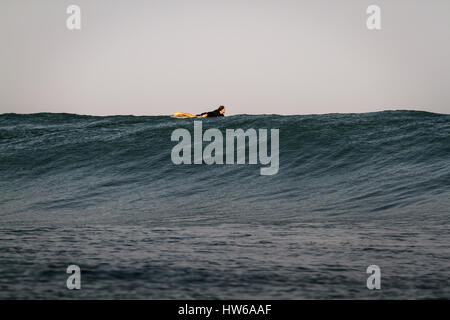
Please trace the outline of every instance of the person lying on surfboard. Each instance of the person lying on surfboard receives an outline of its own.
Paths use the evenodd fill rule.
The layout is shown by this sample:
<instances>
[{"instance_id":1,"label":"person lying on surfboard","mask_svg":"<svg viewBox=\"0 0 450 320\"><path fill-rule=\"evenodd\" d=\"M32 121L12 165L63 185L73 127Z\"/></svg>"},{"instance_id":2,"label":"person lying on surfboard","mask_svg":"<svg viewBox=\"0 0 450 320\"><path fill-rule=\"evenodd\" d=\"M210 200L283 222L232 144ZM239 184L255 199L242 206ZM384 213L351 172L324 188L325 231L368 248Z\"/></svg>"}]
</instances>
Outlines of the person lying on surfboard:
<instances>
[{"instance_id":1,"label":"person lying on surfboard","mask_svg":"<svg viewBox=\"0 0 450 320\"><path fill-rule=\"evenodd\" d=\"M220 117L224 116L225 111L225 107L224 106L220 106L218 109L214 110L215 111L200 113L202 114L196 116L205 117Z\"/></svg>"},{"instance_id":2,"label":"person lying on surfboard","mask_svg":"<svg viewBox=\"0 0 450 320\"><path fill-rule=\"evenodd\" d=\"M213 111L209 112L205 112L197 115L193 115L193 114L179 112L174 114L173 117L180 118L186 118L205 117L223 117L225 112L225 108L224 106L220 106L219 108Z\"/></svg>"}]
</instances>

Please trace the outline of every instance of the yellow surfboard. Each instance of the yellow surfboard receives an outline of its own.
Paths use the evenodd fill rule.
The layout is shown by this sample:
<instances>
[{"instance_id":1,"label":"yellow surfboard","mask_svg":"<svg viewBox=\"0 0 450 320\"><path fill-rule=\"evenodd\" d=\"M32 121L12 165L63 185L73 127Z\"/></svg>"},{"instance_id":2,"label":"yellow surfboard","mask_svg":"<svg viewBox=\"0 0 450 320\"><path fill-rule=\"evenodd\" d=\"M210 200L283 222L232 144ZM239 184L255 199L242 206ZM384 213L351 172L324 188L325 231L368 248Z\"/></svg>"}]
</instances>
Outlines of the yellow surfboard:
<instances>
[{"instance_id":1,"label":"yellow surfboard","mask_svg":"<svg viewBox=\"0 0 450 320\"><path fill-rule=\"evenodd\" d=\"M186 118L195 118L198 116L188 113L178 112L174 114L173 115L172 117L181 119Z\"/></svg>"}]
</instances>

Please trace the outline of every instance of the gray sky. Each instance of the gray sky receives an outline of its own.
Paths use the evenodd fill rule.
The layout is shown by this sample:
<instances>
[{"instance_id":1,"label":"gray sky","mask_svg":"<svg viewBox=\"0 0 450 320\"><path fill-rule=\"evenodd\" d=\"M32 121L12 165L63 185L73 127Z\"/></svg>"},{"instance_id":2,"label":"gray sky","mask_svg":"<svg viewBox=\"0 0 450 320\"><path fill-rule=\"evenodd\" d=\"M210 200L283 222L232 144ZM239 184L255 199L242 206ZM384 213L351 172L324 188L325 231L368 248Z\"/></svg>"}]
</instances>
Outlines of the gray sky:
<instances>
[{"instance_id":1,"label":"gray sky","mask_svg":"<svg viewBox=\"0 0 450 320\"><path fill-rule=\"evenodd\" d=\"M299 114L376 111L390 109L413 109L450 114L450 0L398 0L382 1L348 0L272 1L226 0L191 1L183 0L142 1L134 0L0 0L0 113L62 112L101 115L125 114L146 115L170 114L179 111L197 113L225 104L228 114L251 113ZM82 12L82 30L70 32L66 27L66 8L71 4L80 5ZM380 5L382 12L382 31L369 31L366 27L366 8L372 4Z\"/></svg>"}]
</instances>

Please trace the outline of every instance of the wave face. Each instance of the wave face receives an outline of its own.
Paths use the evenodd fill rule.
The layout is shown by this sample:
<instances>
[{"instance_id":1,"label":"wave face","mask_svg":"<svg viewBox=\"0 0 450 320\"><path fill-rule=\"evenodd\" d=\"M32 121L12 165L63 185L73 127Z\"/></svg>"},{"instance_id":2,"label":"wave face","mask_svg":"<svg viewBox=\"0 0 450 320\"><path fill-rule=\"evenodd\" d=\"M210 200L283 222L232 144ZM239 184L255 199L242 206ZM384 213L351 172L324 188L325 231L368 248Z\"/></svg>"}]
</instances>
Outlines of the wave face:
<instances>
[{"instance_id":1,"label":"wave face","mask_svg":"<svg viewBox=\"0 0 450 320\"><path fill-rule=\"evenodd\" d=\"M188 246L189 240L183 236L202 234L204 241L215 234L218 247L233 232L254 235L258 240L271 242L268 248L280 241L281 250L272 247L273 255L295 253L283 248L303 240L322 244L322 263L311 261L310 270L333 263L328 260L331 248L336 253L336 239L345 239L343 258L333 258L341 264L350 263L352 254L346 251L352 246L368 257L373 257L365 249L374 247L374 242L384 247L400 245L411 254L401 253L403 261L415 261L420 265L425 256L435 254L445 260L436 260L436 283L443 280L449 256L443 254L441 244L450 242L444 227L448 225L450 198L450 116L416 111L387 111L365 114L338 114L301 116L245 115L203 120L203 130L216 127L224 133L226 129L275 128L280 130L280 164L278 173L271 176L260 176L261 165L174 165L171 160L171 150L177 143L171 141L171 132L177 128L186 128L193 134L193 120L156 116L148 117L120 116L100 117L63 114L0 115L0 221L4 236L17 240L16 231L30 232L39 227L56 238L72 232L75 239L87 229L67 231L67 227L82 228L104 226L96 231L117 234L116 228L147 228L132 231L140 237L159 228L173 228L169 238L178 233L179 246ZM286 276L286 285L273 284L269 289L281 298L293 280ZM437 290L425 291L424 297L448 296L449 290L438 286ZM257 284L259 278L250 271L258 265L263 255L253 252L254 261L247 270ZM419 245L428 242L419 253L403 245L402 240ZM306 294L290 290L294 297L318 297L314 290ZM253 296L250 290L227 292L234 298L245 297L244 291ZM334 293L328 289L328 297L351 297L342 290ZM282 235L309 235L308 240L292 238L277 239ZM275 266L280 260L292 263L292 257L284 256L272 261ZM13 286L6 297L21 296ZM213 290L203 297L224 297ZM193 293L182 292L181 297L195 297L195 288ZM168 289L166 297L180 297ZM127 257L122 262L127 265L133 258ZM394 261L386 258L385 263L395 265ZM90 241L104 241L104 236ZM9 245L4 243L1 248L6 251ZM190 269L198 271L193 261ZM241 251L235 248L236 260ZM334 233L337 238L326 242ZM4 274L13 271L6 269L0 271ZM306 284L298 283L297 287L304 288ZM402 290L403 298L410 291ZM168 242L163 236L161 246ZM121 229L133 241L133 236ZM411 274L421 273L414 268Z\"/></svg>"}]
</instances>

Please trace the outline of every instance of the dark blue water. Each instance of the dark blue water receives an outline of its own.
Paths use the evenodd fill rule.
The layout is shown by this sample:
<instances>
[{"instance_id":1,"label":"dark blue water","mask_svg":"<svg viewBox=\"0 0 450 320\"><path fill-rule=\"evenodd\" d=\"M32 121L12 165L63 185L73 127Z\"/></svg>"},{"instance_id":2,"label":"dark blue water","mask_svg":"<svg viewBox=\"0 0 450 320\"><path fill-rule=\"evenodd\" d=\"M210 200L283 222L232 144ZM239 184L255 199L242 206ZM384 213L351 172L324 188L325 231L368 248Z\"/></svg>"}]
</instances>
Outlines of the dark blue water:
<instances>
[{"instance_id":1,"label":"dark blue water","mask_svg":"<svg viewBox=\"0 0 450 320\"><path fill-rule=\"evenodd\" d=\"M78 298L82 299L125 298L163 299L170 298L234 299L255 298L291 299L312 298L409 298L450 298L450 233L449 222L450 194L450 116L415 111L390 111L378 113L298 116L253 116L243 115L203 120L203 129L274 128L280 129L280 167L277 175L260 176L261 165L174 165L171 160L171 132L177 128L186 128L193 133L193 119L178 120L167 117L142 117L126 116L96 117L65 114L0 115L0 298ZM66 288L66 268L71 264L79 265L82 273L82 289L71 291ZM381 268L381 290L371 291L366 288L366 268L373 263Z\"/></svg>"}]
</instances>

